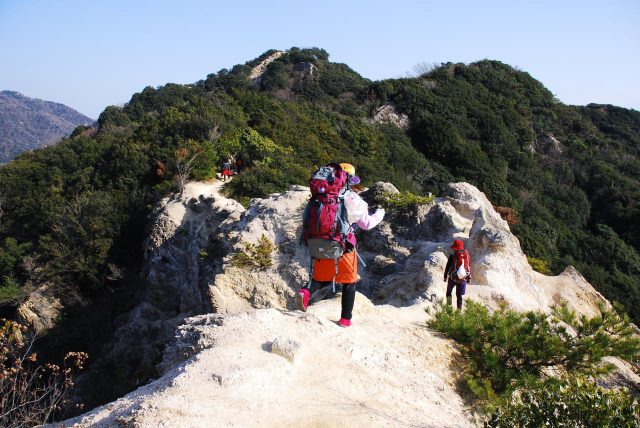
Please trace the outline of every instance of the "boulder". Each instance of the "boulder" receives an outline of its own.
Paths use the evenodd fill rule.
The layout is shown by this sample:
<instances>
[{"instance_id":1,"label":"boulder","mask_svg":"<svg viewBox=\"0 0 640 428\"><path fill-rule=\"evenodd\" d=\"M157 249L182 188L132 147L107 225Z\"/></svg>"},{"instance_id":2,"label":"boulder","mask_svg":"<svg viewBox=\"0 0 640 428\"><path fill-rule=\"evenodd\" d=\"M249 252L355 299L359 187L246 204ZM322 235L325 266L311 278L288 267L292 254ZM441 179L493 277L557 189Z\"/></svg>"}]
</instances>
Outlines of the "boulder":
<instances>
[{"instance_id":1,"label":"boulder","mask_svg":"<svg viewBox=\"0 0 640 428\"><path fill-rule=\"evenodd\" d=\"M370 187L361 193L360 195L369 205L370 209L376 208L380 202L384 199L385 195L390 194L398 194L399 192L397 188L393 184L384 182L376 182Z\"/></svg>"},{"instance_id":2,"label":"boulder","mask_svg":"<svg viewBox=\"0 0 640 428\"><path fill-rule=\"evenodd\" d=\"M272 341L270 348L270 352L283 357L293 363L300 348L300 343L292 339L283 336L279 336Z\"/></svg>"},{"instance_id":3,"label":"boulder","mask_svg":"<svg viewBox=\"0 0 640 428\"><path fill-rule=\"evenodd\" d=\"M61 314L63 309L63 304L53 291L49 285L46 284L35 291L29 294L28 298L19 304L16 311L17 321L22 324L26 325L36 334L45 332L52 328L56 325L56 321ZM77 300L81 301L79 295Z\"/></svg>"}]
</instances>

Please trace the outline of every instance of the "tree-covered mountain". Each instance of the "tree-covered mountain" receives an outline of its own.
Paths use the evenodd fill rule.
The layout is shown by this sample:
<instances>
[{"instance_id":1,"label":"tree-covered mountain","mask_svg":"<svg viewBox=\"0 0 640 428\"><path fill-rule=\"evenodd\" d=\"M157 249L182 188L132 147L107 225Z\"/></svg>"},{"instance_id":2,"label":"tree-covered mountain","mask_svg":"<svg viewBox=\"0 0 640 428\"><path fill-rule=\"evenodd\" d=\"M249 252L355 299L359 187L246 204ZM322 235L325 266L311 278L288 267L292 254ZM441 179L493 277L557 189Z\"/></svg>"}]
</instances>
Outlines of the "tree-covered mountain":
<instances>
[{"instance_id":1,"label":"tree-covered mountain","mask_svg":"<svg viewBox=\"0 0 640 428\"><path fill-rule=\"evenodd\" d=\"M640 160L640 112L607 105L566 106L528 74L496 61L485 60L470 64L443 64L417 77L371 82L344 65L330 62L326 50L293 48L280 55L270 50L255 60L219 71L192 85L170 84L136 93L124 107L110 106L100 116L96 129L80 127L58 145L23 154L0 169L2 208L0 227L0 299L11 305L44 284L67 305L99 297L106 290L117 290L132 283L140 267L145 220L155 200L179 188L177 178L212 179L221 162L230 155L244 158L249 168L227 185L227 193L241 200L283 190L292 183L304 184L315 166L331 161L353 162L365 184L382 179L413 193L439 192L448 181L467 181L481 188L494 204L508 213L524 250L539 268L559 272L569 264L576 266L607 298L622 302L636 322L640 321ZM402 128L377 114L385 106L408 124Z\"/></svg>"},{"instance_id":2,"label":"tree-covered mountain","mask_svg":"<svg viewBox=\"0 0 640 428\"><path fill-rule=\"evenodd\" d=\"M6 163L22 152L42 147L54 143L67 136L79 125L89 125L95 121L62 104L27 97L17 92L11 91L1 91L0 96L0 163Z\"/></svg>"}]
</instances>

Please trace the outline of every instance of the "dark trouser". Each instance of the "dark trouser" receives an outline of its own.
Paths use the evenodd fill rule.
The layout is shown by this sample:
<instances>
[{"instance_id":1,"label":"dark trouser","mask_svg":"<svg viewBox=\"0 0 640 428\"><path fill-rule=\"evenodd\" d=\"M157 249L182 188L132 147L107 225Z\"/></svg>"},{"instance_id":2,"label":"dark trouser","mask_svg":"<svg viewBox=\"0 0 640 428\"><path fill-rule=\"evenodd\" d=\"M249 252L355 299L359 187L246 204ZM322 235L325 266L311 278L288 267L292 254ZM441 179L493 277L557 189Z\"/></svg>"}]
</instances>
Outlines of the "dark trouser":
<instances>
[{"instance_id":1,"label":"dark trouser","mask_svg":"<svg viewBox=\"0 0 640 428\"><path fill-rule=\"evenodd\" d=\"M447 303L450 304L452 303L452 291L454 287L456 288L457 308L461 310L463 302L463 297L466 291L466 287L467 283L463 280L459 282L457 282L449 278L446 293Z\"/></svg>"},{"instance_id":2,"label":"dark trouser","mask_svg":"<svg viewBox=\"0 0 640 428\"><path fill-rule=\"evenodd\" d=\"M352 316L352 313L355 301L356 287L356 283L349 284L342 284L342 298L341 303L342 305L341 318L351 320ZM309 303L310 304L314 303L327 297L334 294L332 288L332 282L329 281L325 282L320 282L313 280L309 288L311 296Z\"/></svg>"}]
</instances>

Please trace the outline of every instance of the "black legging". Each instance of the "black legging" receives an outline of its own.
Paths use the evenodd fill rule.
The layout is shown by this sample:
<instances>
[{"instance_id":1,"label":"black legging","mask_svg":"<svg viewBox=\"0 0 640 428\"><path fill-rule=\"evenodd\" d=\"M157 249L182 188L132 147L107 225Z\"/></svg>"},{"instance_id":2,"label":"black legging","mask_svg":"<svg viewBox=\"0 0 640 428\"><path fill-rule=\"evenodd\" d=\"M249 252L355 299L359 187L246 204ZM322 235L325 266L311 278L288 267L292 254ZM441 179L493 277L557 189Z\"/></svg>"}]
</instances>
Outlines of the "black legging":
<instances>
[{"instance_id":1,"label":"black legging","mask_svg":"<svg viewBox=\"0 0 640 428\"><path fill-rule=\"evenodd\" d=\"M447 304L451 305L453 288L456 288L457 308L462 310L463 302L463 296L465 295L467 283L465 280L457 282L450 278L449 278L446 292Z\"/></svg>"},{"instance_id":2,"label":"black legging","mask_svg":"<svg viewBox=\"0 0 640 428\"><path fill-rule=\"evenodd\" d=\"M356 283L352 283L350 284L343 284L341 306L342 304L341 318L351 320L352 316L352 313L355 301L356 287Z\"/></svg>"},{"instance_id":3,"label":"black legging","mask_svg":"<svg viewBox=\"0 0 640 428\"><path fill-rule=\"evenodd\" d=\"M348 284L342 284L342 291L341 306L342 304L341 318L351 320L352 316L352 313L355 301L356 287L356 283L352 283ZM314 281L311 282L310 290L311 298L308 304L311 304L333 294L331 287L332 283L331 281L323 282ZM325 293L321 292L316 294L317 291L326 291ZM329 290L325 289L329 286Z\"/></svg>"}]
</instances>

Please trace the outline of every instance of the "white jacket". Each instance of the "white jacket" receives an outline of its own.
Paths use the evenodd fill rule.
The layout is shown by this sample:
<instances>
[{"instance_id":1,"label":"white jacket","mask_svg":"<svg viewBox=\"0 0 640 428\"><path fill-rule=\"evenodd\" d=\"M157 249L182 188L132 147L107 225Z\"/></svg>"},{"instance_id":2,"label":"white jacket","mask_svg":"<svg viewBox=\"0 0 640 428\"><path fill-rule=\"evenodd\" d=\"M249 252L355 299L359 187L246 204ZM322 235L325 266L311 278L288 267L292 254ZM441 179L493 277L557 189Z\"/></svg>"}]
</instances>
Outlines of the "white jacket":
<instances>
[{"instance_id":1,"label":"white jacket","mask_svg":"<svg viewBox=\"0 0 640 428\"><path fill-rule=\"evenodd\" d=\"M344 195L344 201L348 216L348 220L349 224L356 224L364 230L369 230L375 227L383 220L385 213L384 209L380 208L372 215L369 215L368 210L368 205L357 193L352 190L348 190Z\"/></svg>"}]
</instances>

